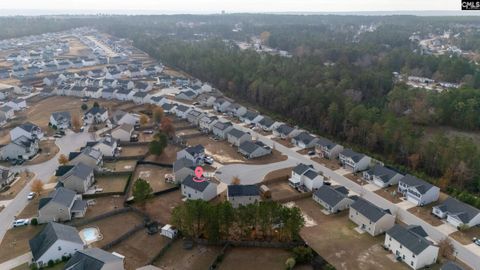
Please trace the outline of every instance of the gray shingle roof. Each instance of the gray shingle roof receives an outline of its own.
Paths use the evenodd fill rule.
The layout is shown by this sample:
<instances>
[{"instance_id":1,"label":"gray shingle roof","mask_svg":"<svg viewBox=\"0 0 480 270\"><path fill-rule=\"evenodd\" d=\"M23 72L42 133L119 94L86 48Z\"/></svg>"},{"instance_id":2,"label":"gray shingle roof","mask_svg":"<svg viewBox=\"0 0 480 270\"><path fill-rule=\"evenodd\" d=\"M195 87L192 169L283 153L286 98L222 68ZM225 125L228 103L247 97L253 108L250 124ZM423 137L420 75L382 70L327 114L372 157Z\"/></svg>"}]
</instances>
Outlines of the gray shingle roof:
<instances>
[{"instance_id":1,"label":"gray shingle roof","mask_svg":"<svg viewBox=\"0 0 480 270\"><path fill-rule=\"evenodd\" d=\"M459 218L464 224L468 223L475 217L479 214L480 214L480 210L474 207L464 203L454 198L450 197L447 199L441 204L435 207L441 208L440 209L444 212L448 212L449 215L455 216Z\"/></svg>"},{"instance_id":2,"label":"gray shingle roof","mask_svg":"<svg viewBox=\"0 0 480 270\"><path fill-rule=\"evenodd\" d=\"M297 165L293 170L296 174L302 175L308 170L312 169L314 167L311 165L307 165L303 163L301 163Z\"/></svg>"},{"instance_id":3,"label":"gray shingle roof","mask_svg":"<svg viewBox=\"0 0 480 270\"><path fill-rule=\"evenodd\" d=\"M315 171L313 170L307 170L304 175L310 179L313 179L317 177L318 176L320 175Z\"/></svg>"},{"instance_id":4,"label":"gray shingle roof","mask_svg":"<svg viewBox=\"0 0 480 270\"><path fill-rule=\"evenodd\" d=\"M176 108L176 110L183 112L185 112L189 109L190 109L189 107L185 106L180 104L180 106L179 104Z\"/></svg>"},{"instance_id":5,"label":"gray shingle roof","mask_svg":"<svg viewBox=\"0 0 480 270\"><path fill-rule=\"evenodd\" d=\"M358 153L354 151L351 149L344 149L340 154L350 158L354 161L357 162L361 160L366 155L359 153Z\"/></svg>"},{"instance_id":6,"label":"gray shingle roof","mask_svg":"<svg viewBox=\"0 0 480 270\"><path fill-rule=\"evenodd\" d=\"M321 187L314 192L314 195L327 204L332 207L336 206L336 205L344 199L349 197L347 195L339 191L333 187L325 185L322 185Z\"/></svg>"},{"instance_id":7,"label":"gray shingle roof","mask_svg":"<svg viewBox=\"0 0 480 270\"><path fill-rule=\"evenodd\" d=\"M385 167L379 164L377 164L372 168L368 170L368 172L371 176L372 175L379 177L384 183L388 183L398 172L395 171Z\"/></svg>"},{"instance_id":8,"label":"gray shingle roof","mask_svg":"<svg viewBox=\"0 0 480 270\"><path fill-rule=\"evenodd\" d=\"M50 193L47 197L43 198L40 199L39 206L38 210L39 209L43 208L44 206L50 202L54 202L64 206L66 207L70 207L75 199L76 193L73 191L69 189L61 187L59 187Z\"/></svg>"},{"instance_id":9,"label":"gray shingle roof","mask_svg":"<svg viewBox=\"0 0 480 270\"><path fill-rule=\"evenodd\" d=\"M193 163L190 159L185 158L181 158L181 159L176 160L173 165L173 168L174 172L186 167L191 169L194 170L195 168L194 164Z\"/></svg>"},{"instance_id":10,"label":"gray shingle roof","mask_svg":"<svg viewBox=\"0 0 480 270\"><path fill-rule=\"evenodd\" d=\"M71 120L71 116L70 112L66 111L60 111L58 112L54 112L52 113L52 117L58 122L65 121L69 121Z\"/></svg>"},{"instance_id":11,"label":"gray shingle roof","mask_svg":"<svg viewBox=\"0 0 480 270\"><path fill-rule=\"evenodd\" d=\"M414 187L422 194L424 194L434 186L431 184L412 175L408 174L406 175L398 181L405 184L406 184L410 187Z\"/></svg>"},{"instance_id":12,"label":"gray shingle roof","mask_svg":"<svg viewBox=\"0 0 480 270\"><path fill-rule=\"evenodd\" d=\"M246 133L238 129L234 128L232 129L227 133L230 135L238 139L245 135Z\"/></svg>"},{"instance_id":13,"label":"gray shingle roof","mask_svg":"<svg viewBox=\"0 0 480 270\"><path fill-rule=\"evenodd\" d=\"M229 197L242 196L258 196L260 195L260 191L258 186L256 185L229 185L228 188L227 193Z\"/></svg>"},{"instance_id":14,"label":"gray shingle roof","mask_svg":"<svg viewBox=\"0 0 480 270\"><path fill-rule=\"evenodd\" d=\"M204 153L205 149L202 145L198 144L198 145L193 146L183 149L186 151L191 155L193 156L199 154Z\"/></svg>"},{"instance_id":15,"label":"gray shingle roof","mask_svg":"<svg viewBox=\"0 0 480 270\"><path fill-rule=\"evenodd\" d=\"M231 122L222 122L218 121L220 122L215 123L214 127L220 130L224 130L229 127L233 125L232 124Z\"/></svg>"},{"instance_id":16,"label":"gray shingle roof","mask_svg":"<svg viewBox=\"0 0 480 270\"><path fill-rule=\"evenodd\" d=\"M320 137L316 143L318 145L324 147L328 149L330 149L334 148L337 144L325 138L321 137Z\"/></svg>"},{"instance_id":17,"label":"gray shingle roof","mask_svg":"<svg viewBox=\"0 0 480 270\"><path fill-rule=\"evenodd\" d=\"M259 141L252 142L254 141L245 141L239 145L239 150L241 150L249 154L253 153L255 151L260 148L264 148L265 146L266 145Z\"/></svg>"},{"instance_id":18,"label":"gray shingle roof","mask_svg":"<svg viewBox=\"0 0 480 270\"><path fill-rule=\"evenodd\" d=\"M250 120L250 121L255 119L259 114L255 112L251 111L247 111L243 116L242 114L242 118L244 118Z\"/></svg>"},{"instance_id":19,"label":"gray shingle roof","mask_svg":"<svg viewBox=\"0 0 480 270\"><path fill-rule=\"evenodd\" d=\"M306 132L302 132L300 133L293 138L297 141L298 141L302 142L306 144L308 144L316 138Z\"/></svg>"},{"instance_id":20,"label":"gray shingle roof","mask_svg":"<svg viewBox=\"0 0 480 270\"><path fill-rule=\"evenodd\" d=\"M264 117L263 119L258 122L261 126L269 127L273 125L276 122L274 121L269 117Z\"/></svg>"},{"instance_id":21,"label":"gray shingle roof","mask_svg":"<svg viewBox=\"0 0 480 270\"><path fill-rule=\"evenodd\" d=\"M106 109L102 107L95 107L95 106L93 107L84 114L90 114L94 115L98 114L102 114L106 112Z\"/></svg>"},{"instance_id":22,"label":"gray shingle roof","mask_svg":"<svg viewBox=\"0 0 480 270\"><path fill-rule=\"evenodd\" d=\"M29 242L30 248L34 259L37 260L58 240L64 240L70 242L78 243L83 245L83 242L79 236L78 231L74 227L61 224L53 222L49 222L44 229L33 238Z\"/></svg>"},{"instance_id":23,"label":"gray shingle roof","mask_svg":"<svg viewBox=\"0 0 480 270\"><path fill-rule=\"evenodd\" d=\"M387 230L386 234L391 237L397 241L403 246L412 252L417 255L419 254L432 244L432 243L425 238L425 237L418 233L419 231L418 227L424 232L422 228L419 226L413 226L405 227L396 223L391 229Z\"/></svg>"},{"instance_id":24,"label":"gray shingle roof","mask_svg":"<svg viewBox=\"0 0 480 270\"><path fill-rule=\"evenodd\" d=\"M377 221L387 214L391 214L389 210L387 209L383 209L361 198L358 198L350 207L358 212L370 220L370 221L375 222Z\"/></svg>"},{"instance_id":25,"label":"gray shingle roof","mask_svg":"<svg viewBox=\"0 0 480 270\"><path fill-rule=\"evenodd\" d=\"M464 268L463 268L457 264L451 261L449 261L445 263L441 266L440 270L464 270Z\"/></svg>"},{"instance_id":26,"label":"gray shingle roof","mask_svg":"<svg viewBox=\"0 0 480 270\"><path fill-rule=\"evenodd\" d=\"M288 135L295 129L285 124L283 124L278 127L277 127L276 131L281 134L286 135Z\"/></svg>"},{"instance_id":27,"label":"gray shingle roof","mask_svg":"<svg viewBox=\"0 0 480 270\"><path fill-rule=\"evenodd\" d=\"M199 182L193 181L193 175L188 175L182 182L183 186L184 185L200 192L202 192L210 185L214 185L214 184L208 181Z\"/></svg>"},{"instance_id":28,"label":"gray shingle roof","mask_svg":"<svg viewBox=\"0 0 480 270\"><path fill-rule=\"evenodd\" d=\"M91 167L81 162L79 162L79 163L66 173L58 180L62 182L65 180L65 179L71 176L74 176L84 180L86 180L89 175L93 172L94 168Z\"/></svg>"},{"instance_id":29,"label":"gray shingle roof","mask_svg":"<svg viewBox=\"0 0 480 270\"><path fill-rule=\"evenodd\" d=\"M122 259L108 252L98 248L91 248L80 251L77 251L67 263L63 269L70 270L101 270L104 264L117 261L122 261Z\"/></svg>"},{"instance_id":30,"label":"gray shingle roof","mask_svg":"<svg viewBox=\"0 0 480 270\"><path fill-rule=\"evenodd\" d=\"M30 133L34 131L40 131L40 128L36 125L30 122L25 122L27 123L24 123L18 126L19 127L26 131Z\"/></svg>"}]
</instances>

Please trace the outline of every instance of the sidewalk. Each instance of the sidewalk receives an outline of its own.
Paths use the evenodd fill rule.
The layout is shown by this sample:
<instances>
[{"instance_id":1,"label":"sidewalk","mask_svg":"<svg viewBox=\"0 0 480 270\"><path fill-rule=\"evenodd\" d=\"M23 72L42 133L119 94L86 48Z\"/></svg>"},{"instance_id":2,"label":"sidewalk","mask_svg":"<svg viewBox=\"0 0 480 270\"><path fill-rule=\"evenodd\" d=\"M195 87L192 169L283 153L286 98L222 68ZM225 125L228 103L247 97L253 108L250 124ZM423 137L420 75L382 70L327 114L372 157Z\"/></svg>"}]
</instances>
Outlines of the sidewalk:
<instances>
[{"instance_id":1,"label":"sidewalk","mask_svg":"<svg viewBox=\"0 0 480 270\"><path fill-rule=\"evenodd\" d=\"M0 264L0 269L12 269L21 265L27 263L31 262L32 258L32 254L29 252L22 255Z\"/></svg>"}]
</instances>

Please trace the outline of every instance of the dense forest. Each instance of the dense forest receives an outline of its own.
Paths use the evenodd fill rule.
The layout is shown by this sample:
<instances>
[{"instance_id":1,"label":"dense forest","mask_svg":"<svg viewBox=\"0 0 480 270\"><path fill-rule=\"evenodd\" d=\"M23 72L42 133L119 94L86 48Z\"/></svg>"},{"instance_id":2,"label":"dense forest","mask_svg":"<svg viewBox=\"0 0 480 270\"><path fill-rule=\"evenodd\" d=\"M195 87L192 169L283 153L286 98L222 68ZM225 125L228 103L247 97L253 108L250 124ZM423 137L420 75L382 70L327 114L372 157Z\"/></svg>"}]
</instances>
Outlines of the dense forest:
<instances>
[{"instance_id":1,"label":"dense forest","mask_svg":"<svg viewBox=\"0 0 480 270\"><path fill-rule=\"evenodd\" d=\"M166 64L185 71L201 79L212 83L227 95L246 103L262 112L330 138L373 156L402 171L414 173L438 185L442 188L479 207L480 201L470 194L480 194L480 144L467 137L436 135L430 136L424 130L434 127L447 127L468 132L480 132L480 70L476 64L460 56L450 55L439 56L422 55L415 51L417 45L408 39L414 31L421 35L440 34L447 30L462 31L457 45L465 49L474 48L478 42L478 19L473 17L355 16L317 16L233 14L229 15L117 16L60 18L46 19L44 31L52 31L55 27L92 26L117 36L133 39L136 46ZM433 78L439 80L462 83L461 89L438 92L412 88L393 80L392 72ZM289 51L294 56L290 58L258 53L252 50L240 50L235 41L246 41L252 36L265 36L264 43L269 46ZM15 32L15 24L10 22L7 30L0 28L0 37L7 37ZM30 33L42 32L42 27L39 21ZM374 27L372 31L361 31L362 26ZM18 34L29 34L27 29ZM231 31L237 27L241 31Z\"/></svg>"}]
</instances>

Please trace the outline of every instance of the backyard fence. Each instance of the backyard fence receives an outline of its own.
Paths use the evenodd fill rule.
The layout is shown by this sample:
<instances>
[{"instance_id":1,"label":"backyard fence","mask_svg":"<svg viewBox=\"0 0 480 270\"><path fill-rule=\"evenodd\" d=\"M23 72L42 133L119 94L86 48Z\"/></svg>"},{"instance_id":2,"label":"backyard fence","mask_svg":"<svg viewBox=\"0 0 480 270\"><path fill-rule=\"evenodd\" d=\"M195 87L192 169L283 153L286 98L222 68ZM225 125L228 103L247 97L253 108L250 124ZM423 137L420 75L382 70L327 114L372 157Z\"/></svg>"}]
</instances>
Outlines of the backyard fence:
<instances>
[{"instance_id":1,"label":"backyard fence","mask_svg":"<svg viewBox=\"0 0 480 270\"><path fill-rule=\"evenodd\" d=\"M164 167L172 168L173 166L173 164L169 164L156 162L143 160L139 160L137 163L137 165L151 165L155 166Z\"/></svg>"},{"instance_id":2,"label":"backyard fence","mask_svg":"<svg viewBox=\"0 0 480 270\"><path fill-rule=\"evenodd\" d=\"M145 228L144 224L140 224L138 225L137 225L128 231L124 234L108 243L103 246L102 245L102 249L107 250L120 243L124 241L130 237L137 232L138 232L144 229Z\"/></svg>"},{"instance_id":3,"label":"backyard fence","mask_svg":"<svg viewBox=\"0 0 480 270\"><path fill-rule=\"evenodd\" d=\"M256 184L259 185L265 185L274 184L280 182L288 182L289 176L290 175L284 175L286 176L281 176L277 177L262 181L262 182Z\"/></svg>"},{"instance_id":4,"label":"backyard fence","mask_svg":"<svg viewBox=\"0 0 480 270\"><path fill-rule=\"evenodd\" d=\"M178 131L190 129L194 129L198 127L197 126L192 124L193 125L189 125L180 127L176 127L175 130Z\"/></svg>"},{"instance_id":5,"label":"backyard fence","mask_svg":"<svg viewBox=\"0 0 480 270\"><path fill-rule=\"evenodd\" d=\"M279 203L283 203L295 201L305 198L313 197L312 196L312 192L303 192L305 193L301 193L297 194L284 198L276 200L273 200Z\"/></svg>"},{"instance_id":6,"label":"backyard fence","mask_svg":"<svg viewBox=\"0 0 480 270\"><path fill-rule=\"evenodd\" d=\"M169 240L169 241L156 255L150 259L146 265L153 265L153 263L162 257L170 248L173 244L174 240L172 239Z\"/></svg>"},{"instance_id":7,"label":"backyard fence","mask_svg":"<svg viewBox=\"0 0 480 270\"><path fill-rule=\"evenodd\" d=\"M150 142L128 142L122 141L117 144L122 147L129 146L142 146L149 145Z\"/></svg>"},{"instance_id":8,"label":"backyard fence","mask_svg":"<svg viewBox=\"0 0 480 270\"><path fill-rule=\"evenodd\" d=\"M128 207L117 209L105 213L89 218L79 219L68 222L66 224L77 227L85 225L94 222L98 221L117 215L125 213L132 211L132 209Z\"/></svg>"}]
</instances>

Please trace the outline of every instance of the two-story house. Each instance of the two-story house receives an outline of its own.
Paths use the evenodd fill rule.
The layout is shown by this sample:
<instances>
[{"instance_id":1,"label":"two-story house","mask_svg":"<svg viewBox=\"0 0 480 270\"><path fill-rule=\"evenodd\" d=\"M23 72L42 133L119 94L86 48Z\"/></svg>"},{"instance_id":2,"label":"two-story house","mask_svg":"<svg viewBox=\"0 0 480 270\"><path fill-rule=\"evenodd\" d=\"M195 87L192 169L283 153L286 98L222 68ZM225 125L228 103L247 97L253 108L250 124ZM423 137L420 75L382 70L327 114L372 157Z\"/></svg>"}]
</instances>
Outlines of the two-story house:
<instances>
[{"instance_id":1,"label":"two-story house","mask_svg":"<svg viewBox=\"0 0 480 270\"><path fill-rule=\"evenodd\" d=\"M84 216L87 209L87 205L86 201L82 200L82 196L75 193L75 191L62 187L58 187L47 196L40 199L38 209L38 223L45 223L54 221L57 222L69 221L75 218L79 218Z\"/></svg>"},{"instance_id":2,"label":"two-story house","mask_svg":"<svg viewBox=\"0 0 480 270\"><path fill-rule=\"evenodd\" d=\"M183 196L190 200L200 200L209 201L217 196L217 185L212 182L207 180L203 181L198 181L194 180L195 176L189 175L181 182L181 190Z\"/></svg>"},{"instance_id":3,"label":"two-story house","mask_svg":"<svg viewBox=\"0 0 480 270\"><path fill-rule=\"evenodd\" d=\"M320 204L328 213L334 214L349 208L354 201L351 197L348 196L349 191L345 187L341 186L333 186L323 185L315 191L312 196L313 200Z\"/></svg>"},{"instance_id":4,"label":"two-story house","mask_svg":"<svg viewBox=\"0 0 480 270\"><path fill-rule=\"evenodd\" d=\"M261 201L260 192L260 188L256 185L228 185L227 192L227 199L232 205L235 209L241 205L245 206L249 204L257 203Z\"/></svg>"},{"instance_id":5,"label":"two-story house","mask_svg":"<svg viewBox=\"0 0 480 270\"><path fill-rule=\"evenodd\" d=\"M395 222L395 217L391 213L389 209L383 209L366 200L362 198L358 198L355 202L350 205L349 219L359 226L360 229L367 232L372 236L376 236L383 233L387 230L393 227Z\"/></svg>"},{"instance_id":6,"label":"two-story house","mask_svg":"<svg viewBox=\"0 0 480 270\"><path fill-rule=\"evenodd\" d=\"M57 111L59 112L54 112L51 114L49 123L52 127L56 127L58 129L66 129L70 128L71 124L71 116L70 112L66 111Z\"/></svg>"},{"instance_id":7,"label":"two-story house","mask_svg":"<svg viewBox=\"0 0 480 270\"><path fill-rule=\"evenodd\" d=\"M17 139L18 138L23 136L26 137L31 140L38 139L38 140L42 139L44 135L42 130L36 125L30 122L26 122L16 127L10 131L10 137L12 141Z\"/></svg>"},{"instance_id":8,"label":"two-story house","mask_svg":"<svg viewBox=\"0 0 480 270\"><path fill-rule=\"evenodd\" d=\"M315 146L316 153L321 157L329 159L336 159L339 155L339 153L343 151L344 147L325 138L321 137L320 137L316 143Z\"/></svg>"},{"instance_id":9,"label":"two-story house","mask_svg":"<svg viewBox=\"0 0 480 270\"><path fill-rule=\"evenodd\" d=\"M444 219L453 226L457 228L465 225L469 227L473 227L480 224L480 210L474 207L464 203L454 198L450 197L442 203L433 207L432 212L434 215L442 219Z\"/></svg>"},{"instance_id":10,"label":"two-story house","mask_svg":"<svg viewBox=\"0 0 480 270\"><path fill-rule=\"evenodd\" d=\"M339 153L339 159L341 163L344 168L353 172L357 172L365 170L369 167L371 162L371 158L363 154L359 153L356 152L350 149L345 149Z\"/></svg>"},{"instance_id":11,"label":"two-story house","mask_svg":"<svg viewBox=\"0 0 480 270\"><path fill-rule=\"evenodd\" d=\"M398 191L404 195L408 201L413 203L416 205L423 206L438 200L440 192L439 188L431 184L412 175L408 174L400 179L398 186Z\"/></svg>"},{"instance_id":12,"label":"two-story house","mask_svg":"<svg viewBox=\"0 0 480 270\"><path fill-rule=\"evenodd\" d=\"M309 165L301 163L293 168L289 182L290 186L297 188L306 188L307 191L311 191L315 190L319 188L323 185L324 179L323 174L316 171L313 167L313 165Z\"/></svg>"},{"instance_id":13,"label":"two-story house","mask_svg":"<svg viewBox=\"0 0 480 270\"><path fill-rule=\"evenodd\" d=\"M394 170L390 169L379 164L376 164L375 166L363 172L363 177L364 179L373 183L378 186L383 188L397 184L400 179L403 178L403 175L399 173Z\"/></svg>"},{"instance_id":14,"label":"two-story house","mask_svg":"<svg viewBox=\"0 0 480 270\"><path fill-rule=\"evenodd\" d=\"M94 168L81 162L80 162L61 175L58 175L58 182L62 184L64 187L74 191L78 193L84 193L93 185L94 179Z\"/></svg>"},{"instance_id":15,"label":"two-story house","mask_svg":"<svg viewBox=\"0 0 480 270\"><path fill-rule=\"evenodd\" d=\"M188 147L178 152L176 156L177 160L184 158L191 160L194 164L200 164L202 163L205 156L205 148L201 145L199 144L195 146Z\"/></svg>"},{"instance_id":16,"label":"two-story house","mask_svg":"<svg viewBox=\"0 0 480 270\"><path fill-rule=\"evenodd\" d=\"M251 141L252 138L250 134L240 130L236 128L232 128L227 134L227 140L229 143L238 147L241 143L248 141Z\"/></svg>"}]
</instances>

